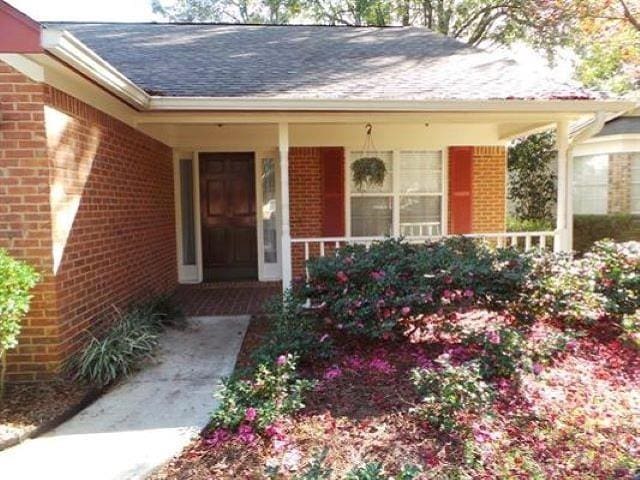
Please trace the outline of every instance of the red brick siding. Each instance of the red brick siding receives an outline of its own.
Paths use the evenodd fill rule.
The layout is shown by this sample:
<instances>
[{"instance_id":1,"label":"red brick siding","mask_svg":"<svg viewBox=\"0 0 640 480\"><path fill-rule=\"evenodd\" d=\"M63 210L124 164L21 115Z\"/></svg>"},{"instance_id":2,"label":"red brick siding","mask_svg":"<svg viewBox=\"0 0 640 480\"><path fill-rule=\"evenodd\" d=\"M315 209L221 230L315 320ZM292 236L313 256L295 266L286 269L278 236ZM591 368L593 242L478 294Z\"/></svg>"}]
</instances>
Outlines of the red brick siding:
<instances>
[{"instance_id":1,"label":"red brick siding","mask_svg":"<svg viewBox=\"0 0 640 480\"><path fill-rule=\"evenodd\" d=\"M322 222L323 214L321 148L294 147L289 149L289 177L290 199L290 216L291 238L322 237ZM302 245L292 245L293 278L300 277L304 272L304 249Z\"/></svg>"},{"instance_id":2,"label":"red brick siding","mask_svg":"<svg viewBox=\"0 0 640 480\"><path fill-rule=\"evenodd\" d=\"M16 381L49 378L58 372L62 362L78 348L87 327L97 327L113 305L124 307L130 302L173 290L177 284L172 165L171 149L109 116L63 93L34 82L0 62L0 196L0 245L17 257L29 261L43 274L43 281L36 289L30 313L24 322L19 347L9 354L8 379ZM57 267L54 273L54 248L63 246ZM64 215L73 220L67 228L62 228ZM45 131L45 110L49 119L54 118Z\"/></svg>"},{"instance_id":3,"label":"red brick siding","mask_svg":"<svg viewBox=\"0 0 640 480\"><path fill-rule=\"evenodd\" d=\"M48 137L53 185L65 192L63 204L80 200L72 228L67 238L57 275L63 354L68 355L77 350L84 330L92 325L114 306L122 308L132 302L174 290L177 280L172 159L170 148L62 92L51 88L48 106L69 117L61 137Z\"/></svg>"},{"instance_id":4,"label":"red brick siding","mask_svg":"<svg viewBox=\"0 0 640 480\"><path fill-rule=\"evenodd\" d=\"M49 203L49 167L46 145L43 104L46 89L0 61L0 199L0 247L5 248L15 257L26 260L41 272L43 281L35 288L29 316L24 320L19 346L8 354L8 377L13 380L31 380L49 375L60 361L60 350L57 344L58 332L58 319L56 286L52 271L51 213Z\"/></svg>"},{"instance_id":5,"label":"red brick siding","mask_svg":"<svg viewBox=\"0 0 640 480\"><path fill-rule=\"evenodd\" d=\"M473 213L472 218L473 232L479 233L502 232L506 230L506 148L498 146L475 146L474 151L473 196Z\"/></svg>"}]
</instances>

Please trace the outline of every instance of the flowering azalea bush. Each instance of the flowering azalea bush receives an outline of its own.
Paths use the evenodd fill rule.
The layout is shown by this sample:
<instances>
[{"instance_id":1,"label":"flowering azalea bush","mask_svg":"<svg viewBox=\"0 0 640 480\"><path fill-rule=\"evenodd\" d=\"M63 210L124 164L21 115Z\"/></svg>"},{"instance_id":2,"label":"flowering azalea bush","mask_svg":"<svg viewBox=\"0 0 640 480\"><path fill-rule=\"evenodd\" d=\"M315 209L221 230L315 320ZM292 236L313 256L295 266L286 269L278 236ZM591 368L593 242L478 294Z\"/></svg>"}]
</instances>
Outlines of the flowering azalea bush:
<instances>
[{"instance_id":1,"label":"flowering azalea bush","mask_svg":"<svg viewBox=\"0 0 640 480\"><path fill-rule=\"evenodd\" d=\"M510 377L522 370L527 370L531 368L531 359L527 354L525 337L519 329L509 326L503 326L498 328L492 328L480 333L471 336L467 341L480 347L481 351L479 358L479 368L481 376L486 379L494 377Z\"/></svg>"},{"instance_id":2,"label":"flowering azalea bush","mask_svg":"<svg viewBox=\"0 0 640 480\"><path fill-rule=\"evenodd\" d=\"M634 242L623 244L616 244L610 241L600 241L581 258L574 258L565 254L549 254L536 257L530 283L531 296L526 301L527 306L539 313L562 319L573 324L590 325L607 318L620 322L625 314L634 314L640 307L640 243Z\"/></svg>"},{"instance_id":3,"label":"flowering azalea bush","mask_svg":"<svg viewBox=\"0 0 640 480\"><path fill-rule=\"evenodd\" d=\"M453 364L447 356L443 355L436 360L438 368L433 369L417 368L412 371L411 375L414 386L422 398L421 404L416 411L433 427L442 432L451 433L462 430L464 425L460 422L460 417L465 414L479 413L488 407L492 397L491 387L482 379L480 365L476 362L468 362L458 365Z\"/></svg>"},{"instance_id":4,"label":"flowering azalea bush","mask_svg":"<svg viewBox=\"0 0 640 480\"><path fill-rule=\"evenodd\" d=\"M278 419L282 416L304 408L303 395L313 387L312 381L299 378L296 372L296 357L290 354L279 356L273 364L262 363L258 365L254 375L248 379L225 379L220 395L220 405L212 417L212 426L219 428L246 434L248 439L254 431L264 431Z\"/></svg>"},{"instance_id":5,"label":"flowering azalea bush","mask_svg":"<svg viewBox=\"0 0 640 480\"><path fill-rule=\"evenodd\" d=\"M530 259L511 249L492 249L480 242L471 239L458 237L416 245L393 239L375 243L368 249L361 245L346 246L336 255L311 259L308 265L311 280L297 291L302 298L307 298L321 307L318 311L329 316L338 328L348 332L375 338L385 337L407 319L428 315L440 316L474 306L496 309L505 307L523 294L524 279L532 267Z\"/></svg>"}]
</instances>

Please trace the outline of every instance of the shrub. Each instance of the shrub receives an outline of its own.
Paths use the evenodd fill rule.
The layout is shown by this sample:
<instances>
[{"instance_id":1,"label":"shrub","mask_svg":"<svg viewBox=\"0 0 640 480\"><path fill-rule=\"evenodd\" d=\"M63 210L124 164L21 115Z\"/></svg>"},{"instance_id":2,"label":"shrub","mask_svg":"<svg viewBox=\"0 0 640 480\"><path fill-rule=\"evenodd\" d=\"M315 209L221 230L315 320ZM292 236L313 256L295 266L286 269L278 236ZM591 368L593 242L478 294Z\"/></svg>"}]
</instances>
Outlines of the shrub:
<instances>
[{"instance_id":1,"label":"shrub","mask_svg":"<svg viewBox=\"0 0 640 480\"><path fill-rule=\"evenodd\" d=\"M552 220L548 219L522 219L514 217L507 217L507 231L512 232L532 232L551 231L556 230Z\"/></svg>"},{"instance_id":2,"label":"shrub","mask_svg":"<svg viewBox=\"0 0 640 480\"><path fill-rule=\"evenodd\" d=\"M97 337L92 335L90 341L80 354L72 359L69 366L75 377L98 387L103 387L134 371L141 361L152 356L159 341L157 336L167 325L184 325L184 318L179 311L172 306L166 297L161 297L152 301L133 306L124 313L116 309L111 322L112 327L104 335Z\"/></svg>"},{"instance_id":3,"label":"shrub","mask_svg":"<svg viewBox=\"0 0 640 480\"><path fill-rule=\"evenodd\" d=\"M269 302L265 307L270 324L269 330L264 340L251 356L258 363L270 363L282 354L294 354L302 360L310 358L326 358L330 355L332 344L330 338L318 330L318 324L310 314L303 311L302 300L294 297L291 292L287 292L284 298L278 297Z\"/></svg>"},{"instance_id":4,"label":"shrub","mask_svg":"<svg viewBox=\"0 0 640 480\"><path fill-rule=\"evenodd\" d=\"M8 350L17 347L21 320L28 313L31 296L30 291L39 280L39 276L33 268L24 262L13 259L4 249L0 249L0 381L0 398L2 397L4 386L4 378L6 367L6 355Z\"/></svg>"},{"instance_id":5,"label":"shrub","mask_svg":"<svg viewBox=\"0 0 640 480\"><path fill-rule=\"evenodd\" d=\"M453 433L464 428L460 421L460 416L465 413L478 413L485 409L491 401L492 395L491 388L482 380L480 365L476 362L469 362L459 365L453 365L446 356L440 356L437 360L440 368L434 369L425 369L417 368L412 371L412 380L417 393L422 397L420 406L416 410L419 415L426 419L431 426L439 431L447 433Z\"/></svg>"},{"instance_id":6,"label":"shrub","mask_svg":"<svg viewBox=\"0 0 640 480\"><path fill-rule=\"evenodd\" d=\"M363 466L354 468L345 476L345 480L386 480L387 476L384 474L384 470L381 463L376 462L369 462Z\"/></svg>"},{"instance_id":7,"label":"shrub","mask_svg":"<svg viewBox=\"0 0 640 480\"><path fill-rule=\"evenodd\" d=\"M259 364L252 378L246 379L240 379L232 377L223 381L223 387L219 394L220 404L212 417L212 427L217 428L223 428L236 431L242 425L261 431L280 417L304 408L303 395L313 387L313 381L298 378L296 371L297 356L289 354L278 357L275 362Z\"/></svg>"},{"instance_id":8,"label":"shrub","mask_svg":"<svg viewBox=\"0 0 640 480\"><path fill-rule=\"evenodd\" d=\"M640 244L633 242L625 244L616 244L610 241L597 242L581 259L564 254L549 254L538 257L532 274L533 284L529 306L541 313L562 319L574 324L593 325L598 321L607 318L620 322L625 314L633 314L640 306Z\"/></svg>"},{"instance_id":9,"label":"shrub","mask_svg":"<svg viewBox=\"0 0 640 480\"><path fill-rule=\"evenodd\" d=\"M481 242L461 237L457 237L416 245L393 239L375 243L368 249L361 245L343 247L336 255L309 260L310 282L302 290L302 294L324 308L320 313L331 317L339 327L349 332L379 338L408 318L423 315L441 314L474 305L490 308L503 308L521 295L525 279L531 269L531 260L511 249L493 249Z\"/></svg>"},{"instance_id":10,"label":"shrub","mask_svg":"<svg viewBox=\"0 0 640 480\"><path fill-rule=\"evenodd\" d=\"M579 252L584 252L591 248L597 241L609 238L617 242L623 242L640 239L640 216L635 216L627 214L608 214L606 215L575 215L573 224L574 228L574 242L573 249Z\"/></svg>"},{"instance_id":11,"label":"shrub","mask_svg":"<svg viewBox=\"0 0 640 480\"><path fill-rule=\"evenodd\" d=\"M531 366L531 360L527 353L526 342L522 333L516 328L509 326L505 326L488 330L471 336L468 340L481 347L481 353L479 357L479 370L482 377L486 379L494 377L511 377L521 370L528 370Z\"/></svg>"}]
</instances>

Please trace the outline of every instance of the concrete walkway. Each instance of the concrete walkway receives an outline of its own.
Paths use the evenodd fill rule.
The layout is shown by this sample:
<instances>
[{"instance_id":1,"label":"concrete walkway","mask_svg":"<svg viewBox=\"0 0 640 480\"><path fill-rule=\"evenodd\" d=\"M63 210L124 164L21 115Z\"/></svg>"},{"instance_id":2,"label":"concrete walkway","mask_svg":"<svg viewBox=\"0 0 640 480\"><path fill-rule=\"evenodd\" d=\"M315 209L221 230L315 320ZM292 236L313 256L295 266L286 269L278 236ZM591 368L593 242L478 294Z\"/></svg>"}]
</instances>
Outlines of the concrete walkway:
<instances>
[{"instance_id":1,"label":"concrete walkway","mask_svg":"<svg viewBox=\"0 0 640 480\"><path fill-rule=\"evenodd\" d=\"M134 479L143 478L178 453L207 424L210 413L215 409L214 390L218 388L220 377L231 375L249 320L248 316L229 317L192 317L185 331L169 330L162 338L160 353L155 364L151 365L115 388L79 414L47 435L34 439L0 453L0 477L8 479L58 479L71 480Z\"/></svg>"}]
</instances>

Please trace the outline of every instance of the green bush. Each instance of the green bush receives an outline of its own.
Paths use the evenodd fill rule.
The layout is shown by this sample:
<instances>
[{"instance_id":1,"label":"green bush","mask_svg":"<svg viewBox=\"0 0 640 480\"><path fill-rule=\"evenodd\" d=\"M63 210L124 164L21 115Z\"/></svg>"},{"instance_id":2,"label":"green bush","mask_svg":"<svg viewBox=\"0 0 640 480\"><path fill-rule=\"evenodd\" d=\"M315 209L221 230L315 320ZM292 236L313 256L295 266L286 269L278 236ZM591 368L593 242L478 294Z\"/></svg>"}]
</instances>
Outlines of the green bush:
<instances>
[{"instance_id":1,"label":"green bush","mask_svg":"<svg viewBox=\"0 0 640 480\"><path fill-rule=\"evenodd\" d=\"M531 361L527 353L527 347L523 334L519 329L508 326L501 326L503 327L488 330L474 335L469 340L480 347L482 352L479 358L480 373L483 378L488 379L495 377L511 377L521 370L528 370L531 366Z\"/></svg>"},{"instance_id":2,"label":"green bush","mask_svg":"<svg viewBox=\"0 0 640 480\"><path fill-rule=\"evenodd\" d=\"M489 386L482 378L480 365L473 361L457 365L452 364L449 359L441 356L437 360L439 369L427 369L417 368L412 371L412 380L417 393L422 397L420 406L416 410L431 426L439 431L451 434L465 429L457 417L464 413L472 413L476 414L486 409L492 398L492 392Z\"/></svg>"},{"instance_id":3,"label":"green bush","mask_svg":"<svg viewBox=\"0 0 640 480\"><path fill-rule=\"evenodd\" d=\"M312 381L299 378L296 372L297 357L290 354L279 356L274 362L258 364L253 376L247 379L241 379L232 377L224 380L222 389L219 394L220 402L219 406L212 416L212 427L236 431L239 427L244 426L246 431L250 433L254 430L262 431L280 417L304 408L303 397L304 393L311 389L314 385Z\"/></svg>"},{"instance_id":4,"label":"green bush","mask_svg":"<svg viewBox=\"0 0 640 480\"><path fill-rule=\"evenodd\" d=\"M39 275L33 268L24 262L13 259L6 250L0 248L0 380L0 397L2 397L4 385L4 376L6 368L6 355L8 350L17 347L21 320L28 313L31 296L30 292L39 280Z\"/></svg>"},{"instance_id":5,"label":"green bush","mask_svg":"<svg viewBox=\"0 0 640 480\"><path fill-rule=\"evenodd\" d=\"M512 232L530 232L553 231L555 230L555 226L552 220L548 219L521 219L514 217L507 217L507 231Z\"/></svg>"},{"instance_id":6,"label":"green bush","mask_svg":"<svg viewBox=\"0 0 640 480\"><path fill-rule=\"evenodd\" d=\"M609 214L605 215L575 215L573 225L573 248L578 252L583 252L592 247L595 242L605 239L611 239L617 242L636 241L640 240L640 216L635 216L627 214Z\"/></svg>"},{"instance_id":7,"label":"green bush","mask_svg":"<svg viewBox=\"0 0 640 480\"><path fill-rule=\"evenodd\" d=\"M152 357L159 341L158 336L166 326L184 326L184 317L170 302L167 297L160 297L154 300L133 306L124 313L116 309L110 323L111 327L105 334L98 337L93 335L90 341L78 356L72 358L69 367L75 377L98 387L103 387L134 371L142 360Z\"/></svg>"},{"instance_id":8,"label":"green bush","mask_svg":"<svg viewBox=\"0 0 640 480\"><path fill-rule=\"evenodd\" d=\"M461 237L455 237L418 245L392 239L374 243L369 249L361 245L343 247L337 255L313 259L308 262L310 280L302 289L302 295L321 307L317 311L323 317L327 315L342 329L350 333L379 338L389 331L400 327L409 318L457 310L469 306L497 309L504 308L522 295L526 277L532 268L530 258L512 249L494 249L479 241Z\"/></svg>"},{"instance_id":9,"label":"green bush","mask_svg":"<svg viewBox=\"0 0 640 480\"><path fill-rule=\"evenodd\" d=\"M252 356L256 363L270 363L282 354L293 354L304 360L311 358L326 358L330 355L332 348L332 341L318 330L318 323L302 306L304 300L293 296L291 292L286 292L284 299L278 296L265 305L269 330L258 348L253 352Z\"/></svg>"}]
</instances>

